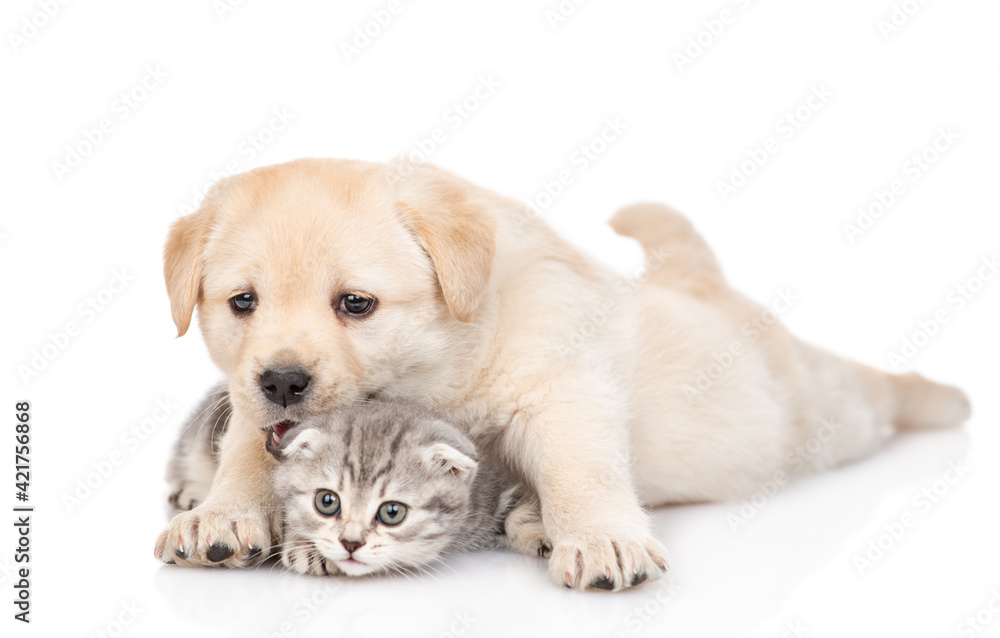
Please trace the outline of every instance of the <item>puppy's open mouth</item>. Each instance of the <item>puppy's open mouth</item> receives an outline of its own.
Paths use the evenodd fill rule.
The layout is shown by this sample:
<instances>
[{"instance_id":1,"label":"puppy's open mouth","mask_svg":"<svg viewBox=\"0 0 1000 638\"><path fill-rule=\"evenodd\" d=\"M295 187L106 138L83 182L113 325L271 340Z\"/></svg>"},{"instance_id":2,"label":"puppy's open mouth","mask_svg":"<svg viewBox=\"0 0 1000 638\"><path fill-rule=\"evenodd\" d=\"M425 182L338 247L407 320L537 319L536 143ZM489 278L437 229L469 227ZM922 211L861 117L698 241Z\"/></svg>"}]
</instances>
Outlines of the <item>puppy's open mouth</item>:
<instances>
[{"instance_id":1,"label":"puppy's open mouth","mask_svg":"<svg viewBox=\"0 0 1000 638\"><path fill-rule=\"evenodd\" d=\"M274 424L266 428L265 431L267 433L266 448L269 452L274 453L277 449L287 431L295 425L295 422L286 420Z\"/></svg>"}]
</instances>

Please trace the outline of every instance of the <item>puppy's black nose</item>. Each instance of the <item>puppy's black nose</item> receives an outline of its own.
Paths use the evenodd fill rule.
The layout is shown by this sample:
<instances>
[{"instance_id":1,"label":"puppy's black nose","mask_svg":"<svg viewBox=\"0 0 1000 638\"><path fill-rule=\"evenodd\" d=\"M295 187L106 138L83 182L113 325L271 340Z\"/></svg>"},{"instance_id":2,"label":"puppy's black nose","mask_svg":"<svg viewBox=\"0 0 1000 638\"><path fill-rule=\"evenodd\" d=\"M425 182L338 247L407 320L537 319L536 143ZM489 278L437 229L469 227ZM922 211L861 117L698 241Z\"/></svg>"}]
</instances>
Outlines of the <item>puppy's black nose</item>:
<instances>
[{"instance_id":1,"label":"puppy's black nose","mask_svg":"<svg viewBox=\"0 0 1000 638\"><path fill-rule=\"evenodd\" d=\"M283 407L287 407L301 401L311 380L310 375L301 368L287 368L283 369L267 369L259 376L259 386L265 397L272 402Z\"/></svg>"}]
</instances>

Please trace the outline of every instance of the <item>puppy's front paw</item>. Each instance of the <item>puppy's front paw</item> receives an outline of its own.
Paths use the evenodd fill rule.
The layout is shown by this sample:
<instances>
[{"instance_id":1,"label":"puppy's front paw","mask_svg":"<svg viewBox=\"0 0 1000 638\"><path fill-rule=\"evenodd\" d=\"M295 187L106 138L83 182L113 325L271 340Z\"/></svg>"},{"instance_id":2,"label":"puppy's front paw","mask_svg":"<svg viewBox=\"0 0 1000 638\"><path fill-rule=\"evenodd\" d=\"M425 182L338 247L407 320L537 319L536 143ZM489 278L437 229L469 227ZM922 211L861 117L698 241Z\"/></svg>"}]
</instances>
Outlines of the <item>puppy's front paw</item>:
<instances>
[{"instance_id":1,"label":"puppy's front paw","mask_svg":"<svg viewBox=\"0 0 1000 638\"><path fill-rule=\"evenodd\" d=\"M267 515L254 508L225 506L205 502L190 511L178 513L157 539L154 549L154 556L164 562L187 566L213 566L244 567L251 566L263 561L269 554L272 545L271 524Z\"/></svg>"},{"instance_id":2,"label":"puppy's front paw","mask_svg":"<svg viewBox=\"0 0 1000 638\"><path fill-rule=\"evenodd\" d=\"M668 561L666 549L657 540L647 533L631 534L625 532L613 533L592 530L568 534L556 540L550 560L550 576L555 583L573 589L582 590L588 588L616 591L639 585L647 580L656 580L667 570Z\"/></svg>"},{"instance_id":3,"label":"puppy's front paw","mask_svg":"<svg viewBox=\"0 0 1000 638\"><path fill-rule=\"evenodd\" d=\"M281 553L281 561L286 568L293 572L303 574L321 576L337 574L339 570L334 562L325 558L314 544L305 540L294 540L283 546Z\"/></svg>"}]
</instances>

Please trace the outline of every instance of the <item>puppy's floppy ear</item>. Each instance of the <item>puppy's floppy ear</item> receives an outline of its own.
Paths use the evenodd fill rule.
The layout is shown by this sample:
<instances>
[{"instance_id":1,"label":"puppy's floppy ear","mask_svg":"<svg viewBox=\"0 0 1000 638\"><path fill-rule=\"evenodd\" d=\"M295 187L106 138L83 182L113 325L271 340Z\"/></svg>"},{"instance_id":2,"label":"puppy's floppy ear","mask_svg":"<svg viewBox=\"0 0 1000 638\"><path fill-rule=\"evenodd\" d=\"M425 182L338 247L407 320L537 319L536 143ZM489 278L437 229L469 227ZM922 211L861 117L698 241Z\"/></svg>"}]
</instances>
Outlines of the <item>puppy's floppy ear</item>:
<instances>
[{"instance_id":1,"label":"puppy's floppy ear","mask_svg":"<svg viewBox=\"0 0 1000 638\"><path fill-rule=\"evenodd\" d=\"M164 251L164 275L173 319L178 331L178 337L183 336L189 328L194 308L200 297L203 264L202 253L215 216L212 193L197 211L178 220L172 225Z\"/></svg>"},{"instance_id":2,"label":"puppy's floppy ear","mask_svg":"<svg viewBox=\"0 0 1000 638\"><path fill-rule=\"evenodd\" d=\"M469 186L441 170L430 167L420 167L406 179L406 185L401 189L398 207L410 229L415 233L431 257L444 299L451 313L459 322L471 323L491 276L496 248L497 223L485 204L472 200Z\"/></svg>"}]
</instances>

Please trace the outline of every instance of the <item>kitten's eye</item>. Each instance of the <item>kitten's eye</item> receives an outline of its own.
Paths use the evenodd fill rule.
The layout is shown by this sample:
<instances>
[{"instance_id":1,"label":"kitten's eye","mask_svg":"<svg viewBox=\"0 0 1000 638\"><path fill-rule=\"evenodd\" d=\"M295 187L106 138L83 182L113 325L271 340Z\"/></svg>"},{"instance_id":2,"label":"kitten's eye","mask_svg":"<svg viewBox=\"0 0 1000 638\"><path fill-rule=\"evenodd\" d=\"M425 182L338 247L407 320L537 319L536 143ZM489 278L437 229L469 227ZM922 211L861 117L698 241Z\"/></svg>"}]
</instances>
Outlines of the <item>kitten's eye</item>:
<instances>
[{"instance_id":1,"label":"kitten's eye","mask_svg":"<svg viewBox=\"0 0 1000 638\"><path fill-rule=\"evenodd\" d=\"M315 500L315 507L318 513L324 516L333 516L339 513L341 508L340 504L340 500L338 496L335 492L328 490L319 490L316 495Z\"/></svg>"},{"instance_id":2,"label":"kitten's eye","mask_svg":"<svg viewBox=\"0 0 1000 638\"><path fill-rule=\"evenodd\" d=\"M388 502L382 504L378 512L377 519L384 524L388 526L394 526L400 524L405 518L407 511L407 507L400 503Z\"/></svg>"},{"instance_id":3,"label":"kitten's eye","mask_svg":"<svg viewBox=\"0 0 1000 638\"><path fill-rule=\"evenodd\" d=\"M257 299L254 293L241 293L229 299L229 303L234 313L238 315L243 315L251 312L257 307Z\"/></svg>"},{"instance_id":4,"label":"kitten's eye","mask_svg":"<svg viewBox=\"0 0 1000 638\"><path fill-rule=\"evenodd\" d=\"M370 312L374 305L374 299L369 297L353 294L346 294L340 300L339 309L347 314L357 316L361 316Z\"/></svg>"}]
</instances>

